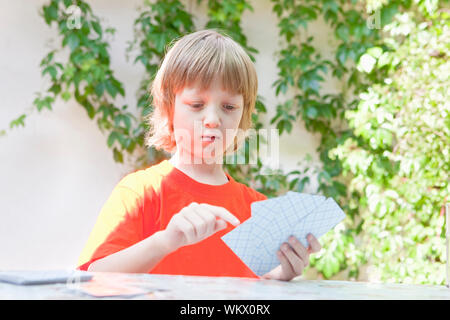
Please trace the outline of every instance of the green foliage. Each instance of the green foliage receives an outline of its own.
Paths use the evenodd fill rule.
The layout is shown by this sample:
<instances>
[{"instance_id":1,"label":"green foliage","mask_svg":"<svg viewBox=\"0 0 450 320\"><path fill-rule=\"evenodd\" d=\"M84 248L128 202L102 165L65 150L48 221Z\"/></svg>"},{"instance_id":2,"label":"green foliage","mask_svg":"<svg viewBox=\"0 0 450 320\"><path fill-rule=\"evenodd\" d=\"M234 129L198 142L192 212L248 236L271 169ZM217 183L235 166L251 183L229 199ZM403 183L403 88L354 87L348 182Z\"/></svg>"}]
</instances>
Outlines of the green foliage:
<instances>
[{"instance_id":1,"label":"green foliage","mask_svg":"<svg viewBox=\"0 0 450 320\"><path fill-rule=\"evenodd\" d=\"M358 237L361 248L357 249L373 267L380 281L445 284L445 242L443 206L450 192L449 184L450 158L449 152L450 130L450 109L448 91L450 84L450 45L449 12L436 10L418 11L399 13L393 22L384 28L388 34L384 40L387 48L367 51L374 59L373 67L364 70L370 73L376 68L386 69L385 78L360 95L360 102L355 110L346 112L346 116L355 135L330 152L342 161L345 174L351 176L349 189L362 195L358 205L360 218L362 219L361 232Z\"/></svg>"},{"instance_id":2,"label":"green foliage","mask_svg":"<svg viewBox=\"0 0 450 320\"><path fill-rule=\"evenodd\" d=\"M98 17L94 15L89 5L83 1L52 0L42 8L41 14L48 25L56 27L60 37L60 47L49 52L41 61L42 75L49 81L49 86L46 92L38 93L33 103L38 112L45 109L52 110L52 106L58 98L68 101L72 98L84 108L89 118L95 120L100 130L108 135L108 146L112 148L114 159L123 163L123 153L133 153L137 144L143 145L139 140L139 132L134 129L133 125L136 119L133 114L127 111L127 106L117 106L117 96L126 96L123 84L114 76L114 72L110 67L110 57L108 51L109 46L106 37L113 34L115 30L111 28L103 29ZM27 113L10 123L10 128L19 125L23 126ZM64 59L60 59L59 56L68 56Z\"/></svg>"},{"instance_id":3,"label":"green foliage","mask_svg":"<svg viewBox=\"0 0 450 320\"><path fill-rule=\"evenodd\" d=\"M346 61L350 58L354 64L364 51L369 47L376 36L376 32L365 27L366 23L362 12L355 11L351 5L347 11L344 5L334 1L317 2L307 6L303 3L296 3L291 1L271 0L274 4L273 9L280 19L279 28L279 34L286 40L286 45L280 52L280 57L278 61L279 77L274 84L276 96L281 93L286 94L288 90L294 93L295 97L277 106L277 112L270 122L275 123L281 134L285 132L290 133L293 124L301 119L307 129L312 132L321 134L322 140L318 151L324 166L322 171L318 173L320 185L319 190L330 196L337 197L346 194L339 183L333 186L332 179L340 174L341 170L339 162L333 161L327 156L328 151L339 143L339 136L349 134L338 130L339 122L334 129L332 124L334 120L343 118L344 111L353 107L355 101L349 98L357 93L363 83L355 75L355 65L347 66ZM307 33L308 25L318 19L321 14L330 27L335 29L335 33L338 44L336 51L335 60L325 59L314 45L314 38ZM327 77L334 77L343 84L343 90L335 94L327 94L322 92L322 84Z\"/></svg>"},{"instance_id":4,"label":"green foliage","mask_svg":"<svg viewBox=\"0 0 450 320\"><path fill-rule=\"evenodd\" d=\"M277 106L275 116L270 120L280 130L280 134L290 133L296 123L301 122L309 132L321 134L321 141L318 151L323 166L313 172L317 175L319 184L318 191L337 200L348 216L346 223L349 228L345 231L328 233L323 242L324 247L335 249L326 251L325 255L318 255L311 260L311 265L328 278L346 268L350 268L352 273L357 273L358 266L364 262L361 256L350 249L356 230L349 227L357 221L358 208L350 205L350 200L359 194L348 195L346 183L342 176L341 160L329 158L328 152L352 134L352 130L340 129L347 127L344 117L346 110L354 109L357 102L356 95L366 87L370 79L359 72L356 67L359 58L371 47L378 37L378 30L367 28L365 12L362 8L342 1L316 1L312 3L276 0L272 0L273 8L279 19L279 35L286 43L279 52L278 67L278 79L274 82L275 94L288 96L283 103ZM335 52L333 59L326 59L316 47L314 37L308 32L310 24L316 22L319 18L323 19L334 32L336 43L334 48ZM341 90L333 94L324 91L322 87L325 80L332 79L341 84ZM351 255L353 264L348 265L348 259Z\"/></svg>"},{"instance_id":5,"label":"green foliage","mask_svg":"<svg viewBox=\"0 0 450 320\"><path fill-rule=\"evenodd\" d=\"M312 257L310 265L327 278L346 271L348 279L360 279L362 267L371 266L383 281L426 283L443 283L443 258L444 220L441 207L449 193L449 130L450 126L448 96L449 18L443 2L426 0L386 1L302 0L271 0L273 11L278 18L278 33L283 42L277 53L278 79L273 83L274 93L279 99L275 114L269 121L283 135L291 135L295 127L301 124L311 133L321 135L319 148L320 166L313 166L311 155L299 161L297 168L289 172L271 169L256 153L268 141L264 135L256 135L258 150L251 150L249 139L235 158L246 161L239 165L226 163L225 168L237 181L250 185L271 198L290 190L301 192L310 183L311 175L316 175L319 184L317 192L334 198L346 212L348 218L320 240L325 249ZM105 135L115 161L124 162L124 156L131 156L130 162L138 169L160 161L168 155L153 148L146 149L143 135L149 129L143 118L153 110L149 87L170 42L194 30L193 17L179 0L144 0L134 24L134 36L127 49L128 57L145 68L137 95L137 115L127 111L128 105L118 106L118 98L125 98L125 87L114 75L110 62L108 39L114 35L115 29L103 27L85 0L52 0L43 6L41 14L47 24L58 29L61 42L58 48L49 52L41 61L42 75L50 84L48 90L37 94L33 104L37 111L50 110L57 99L75 100ZM254 10L249 0L207 0L207 28L214 28L229 35L245 49L254 62L259 50L250 46L241 26L243 13ZM334 40L329 43L334 55L325 58L310 31L316 22L326 23ZM263 127L261 119L268 111L259 95L253 120L255 130ZM10 123L10 129L23 126L29 114L24 113ZM333 94L324 89L324 83L331 80L338 84ZM373 17L378 25L374 28L368 25ZM0 130L0 136L5 135L7 130Z\"/></svg>"}]
</instances>

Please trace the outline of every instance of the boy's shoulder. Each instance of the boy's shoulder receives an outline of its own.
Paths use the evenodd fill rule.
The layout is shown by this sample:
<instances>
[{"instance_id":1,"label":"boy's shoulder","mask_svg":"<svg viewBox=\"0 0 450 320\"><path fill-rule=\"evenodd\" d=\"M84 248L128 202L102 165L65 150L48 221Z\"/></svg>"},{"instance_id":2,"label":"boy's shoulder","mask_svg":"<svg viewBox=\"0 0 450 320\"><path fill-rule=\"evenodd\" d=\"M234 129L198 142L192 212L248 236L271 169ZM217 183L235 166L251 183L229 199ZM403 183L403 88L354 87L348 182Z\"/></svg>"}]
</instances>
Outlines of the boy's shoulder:
<instances>
[{"instance_id":1,"label":"boy's shoulder","mask_svg":"<svg viewBox=\"0 0 450 320\"><path fill-rule=\"evenodd\" d=\"M143 192L148 187L158 188L160 185L164 175L170 171L170 168L162 162L157 164L150 166L146 168L136 170L133 172L126 174L119 182L118 186L127 188L139 193Z\"/></svg>"}]
</instances>

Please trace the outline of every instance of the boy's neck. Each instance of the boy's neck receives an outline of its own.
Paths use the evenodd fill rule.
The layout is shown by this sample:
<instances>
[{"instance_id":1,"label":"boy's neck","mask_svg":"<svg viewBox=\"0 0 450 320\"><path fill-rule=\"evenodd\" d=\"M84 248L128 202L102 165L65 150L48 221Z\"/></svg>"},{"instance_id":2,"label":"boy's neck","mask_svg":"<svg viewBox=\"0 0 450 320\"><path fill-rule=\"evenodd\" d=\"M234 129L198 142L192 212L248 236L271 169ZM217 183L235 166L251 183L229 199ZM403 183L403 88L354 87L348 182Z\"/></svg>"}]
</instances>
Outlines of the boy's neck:
<instances>
[{"instance_id":1,"label":"boy's neck","mask_svg":"<svg viewBox=\"0 0 450 320\"><path fill-rule=\"evenodd\" d=\"M169 161L173 166L187 175L198 182L206 184L215 185L220 185L225 184L229 181L223 169L222 164L218 163L205 163L203 160L201 163L197 163L193 160L189 161L183 161L183 159L177 150L173 155L169 160Z\"/></svg>"}]
</instances>

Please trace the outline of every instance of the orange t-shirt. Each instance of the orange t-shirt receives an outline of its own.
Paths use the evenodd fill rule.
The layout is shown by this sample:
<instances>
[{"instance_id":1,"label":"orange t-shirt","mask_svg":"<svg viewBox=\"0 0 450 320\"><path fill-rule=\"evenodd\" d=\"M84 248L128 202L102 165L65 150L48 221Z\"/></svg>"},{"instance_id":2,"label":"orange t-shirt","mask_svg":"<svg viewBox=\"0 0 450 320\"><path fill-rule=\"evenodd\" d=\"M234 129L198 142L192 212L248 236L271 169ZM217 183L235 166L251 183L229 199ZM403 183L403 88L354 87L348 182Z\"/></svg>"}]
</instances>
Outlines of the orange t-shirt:
<instances>
[{"instance_id":1,"label":"orange t-shirt","mask_svg":"<svg viewBox=\"0 0 450 320\"><path fill-rule=\"evenodd\" d=\"M131 246L158 231L165 229L173 215L192 202L203 203L224 207L239 219L241 223L250 218L251 214L250 204L255 201L266 200L266 196L234 180L230 175L226 174L229 181L222 185L212 185L200 183L176 168L169 161L165 160L160 163L143 170L139 170L124 177L118 184L103 207L78 261L80 270L86 270L92 262ZM195 244L182 247L163 258L149 273L161 274L242 277L259 278L234 253L220 238L235 227L227 222L227 228L216 233L202 241Z\"/></svg>"}]
</instances>

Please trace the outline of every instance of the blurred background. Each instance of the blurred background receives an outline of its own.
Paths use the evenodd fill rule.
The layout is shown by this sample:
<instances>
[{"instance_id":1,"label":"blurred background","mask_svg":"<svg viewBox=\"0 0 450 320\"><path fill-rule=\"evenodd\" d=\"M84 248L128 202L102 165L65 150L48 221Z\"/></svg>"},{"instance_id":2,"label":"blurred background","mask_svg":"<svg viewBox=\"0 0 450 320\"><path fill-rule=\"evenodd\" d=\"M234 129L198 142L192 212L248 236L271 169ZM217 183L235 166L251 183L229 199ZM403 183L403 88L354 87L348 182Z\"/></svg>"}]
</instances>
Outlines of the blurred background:
<instances>
[{"instance_id":1,"label":"blurred background","mask_svg":"<svg viewBox=\"0 0 450 320\"><path fill-rule=\"evenodd\" d=\"M184 34L207 28L219 29L241 44L255 63L259 82L257 112L253 119L255 129L279 129L279 168L268 168L262 160L238 166L230 164L225 167L234 178L271 197L283 194L288 190L325 195L334 198L346 212L347 218L321 239L323 250L313 256L303 278L429 284L445 284L445 203L449 202L449 130L450 18L448 1L312 0L265 0L103 1L50 0L29 2L0 0L0 205L0 270L21 269L58 269L73 268L106 199L123 176L161 161L170 155L144 146L143 136L148 127L142 118L152 110L148 88L169 43ZM243 157L255 157L247 142L240 152Z\"/></svg>"}]
</instances>

